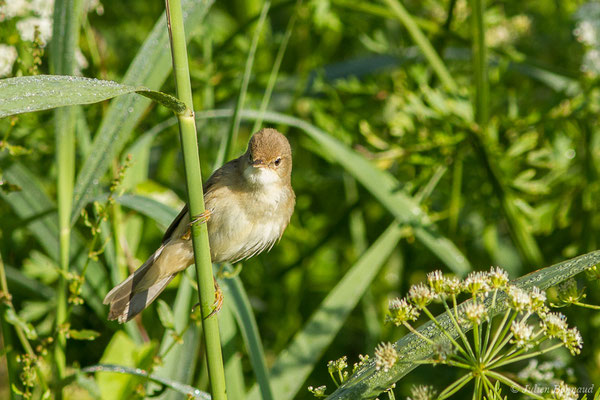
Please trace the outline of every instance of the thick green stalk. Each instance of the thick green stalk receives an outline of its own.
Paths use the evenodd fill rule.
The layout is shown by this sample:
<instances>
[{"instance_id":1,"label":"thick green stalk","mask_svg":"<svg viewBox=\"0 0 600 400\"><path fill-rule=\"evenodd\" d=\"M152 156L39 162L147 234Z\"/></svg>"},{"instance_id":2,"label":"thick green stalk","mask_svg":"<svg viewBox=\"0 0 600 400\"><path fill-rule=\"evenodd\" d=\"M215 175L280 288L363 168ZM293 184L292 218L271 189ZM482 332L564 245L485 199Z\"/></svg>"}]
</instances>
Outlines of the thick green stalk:
<instances>
[{"instance_id":1,"label":"thick green stalk","mask_svg":"<svg viewBox=\"0 0 600 400\"><path fill-rule=\"evenodd\" d=\"M475 78L475 101L474 105L475 119L483 132L487 133L486 127L488 120L488 110L489 88L487 73L487 48L485 42L485 30L483 18L483 11L484 9L483 0L471 0L472 17L472 34L473 38L472 45L472 59Z\"/></svg>"},{"instance_id":2,"label":"thick green stalk","mask_svg":"<svg viewBox=\"0 0 600 400\"><path fill-rule=\"evenodd\" d=\"M9 384L16 384L18 377L18 373L16 365L14 361L13 353L16 349L12 343L12 337L9 324L5 319L5 314L7 309L11 309L15 312L8 286L6 276L3 260L0 253L0 320L1 332L3 336L3 342L5 354L7 361L7 372L9 380ZM36 356L30 343L23 329L17 325L13 327L22 346L28 355L35 359ZM35 367L38 380L40 384L43 393L48 392L48 384L38 363ZM11 389L11 398L17 397Z\"/></svg>"},{"instance_id":3,"label":"thick green stalk","mask_svg":"<svg viewBox=\"0 0 600 400\"><path fill-rule=\"evenodd\" d=\"M58 287L56 318L57 339L54 353L57 378L61 379L65 377L66 361L65 351L66 345L66 338L61 326L67 322L67 275L69 271L69 266L71 223L70 219L72 207L75 172L75 139L76 109L72 107L58 108L55 112L56 159L58 173L57 180L58 221L59 229L59 263L61 270ZM59 75L73 75L75 68L75 51L78 45L79 37L80 18L82 11L82 0L58 0L55 5L50 59L52 73ZM63 398L60 390L57 394L58 399Z\"/></svg>"},{"instance_id":4,"label":"thick green stalk","mask_svg":"<svg viewBox=\"0 0 600 400\"><path fill-rule=\"evenodd\" d=\"M202 186L202 181L192 97L182 12L180 0L166 0L166 12L170 38L177 95L186 105L188 109L183 113L178 115L179 127L185 168L189 208L192 219L205 211ZM203 318L203 325L209 377L211 385L212 400L223 400L227 398L223 363L218 322L216 316L210 316L215 296L213 282L212 265L206 224L193 224L191 228L201 313Z\"/></svg>"}]
</instances>

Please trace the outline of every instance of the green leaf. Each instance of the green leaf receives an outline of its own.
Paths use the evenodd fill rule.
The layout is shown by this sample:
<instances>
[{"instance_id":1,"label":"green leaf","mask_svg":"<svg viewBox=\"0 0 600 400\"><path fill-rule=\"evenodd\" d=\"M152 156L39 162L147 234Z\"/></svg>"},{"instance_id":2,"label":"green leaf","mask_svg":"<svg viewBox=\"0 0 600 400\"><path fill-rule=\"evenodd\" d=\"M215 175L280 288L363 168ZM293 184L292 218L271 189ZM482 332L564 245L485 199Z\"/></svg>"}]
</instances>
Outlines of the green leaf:
<instances>
[{"instance_id":1,"label":"green leaf","mask_svg":"<svg viewBox=\"0 0 600 400\"><path fill-rule=\"evenodd\" d=\"M92 145L93 151L86 159L77 177L74 193L74 200L71 218L72 224L80 215L81 210L96 193L102 177L114 159L123 148L134 128L142 117L144 112L150 103L148 99L137 96L122 96L112 101L94 137ZM170 49L165 17L163 13L158 19L152 31L148 36L132 62L123 80L124 85L138 87L142 86L156 91L162 86L172 69ZM186 36L188 40L203 26L202 22L214 0L199 1L195 0L183 0L182 4L184 19L186 28Z\"/></svg>"},{"instance_id":2,"label":"green leaf","mask_svg":"<svg viewBox=\"0 0 600 400\"><path fill-rule=\"evenodd\" d=\"M162 325L167 329L173 330L175 329L174 316L172 311L168 304L162 299L157 299L157 306L158 315Z\"/></svg>"},{"instance_id":3,"label":"green leaf","mask_svg":"<svg viewBox=\"0 0 600 400\"><path fill-rule=\"evenodd\" d=\"M58 107L73 105L90 104L106 100L121 95L131 93L137 93L152 99L177 113L183 113L186 109L185 104L170 95L160 92L153 91L143 87L125 85L110 81L71 76L55 75L38 75L36 76L25 76L0 80L0 96L3 100L0 104L0 118L23 113L46 110Z\"/></svg>"},{"instance_id":4,"label":"green leaf","mask_svg":"<svg viewBox=\"0 0 600 400\"><path fill-rule=\"evenodd\" d=\"M270 400L275 399L268 371L263 347L255 317L249 299L239 276L236 276L230 279L225 279L223 282L234 305L231 307L235 314L236 320L250 358L250 362L252 366L260 392L262 400ZM257 393L256 389L251 393Z\"/></svg>"},{"instance_id":5,"label":"green leaf","mask_svg":"<svg viewBox=\"0 0 600 400\"><path fill-rule=\"evenodd\" d=\"M285 400L294 398L324 352L331 343L342 327L349 314L355 307L401 238L401 229L395 221L361 257L351 268L342 279L323 301L319 307L313 314L300 332L295 335L290 344L278 357L270 372L274 399ZM249 400L256 400L260 398L258 387L254 386L248 397Z\"/></svg>"},{"instance_id":6,"label":"green leaf","mask_svg":"<svg viewBox=\"0 0 600 400\"><path fill-rule=\"evenodd\" d=\"M85 330L78 330L70 329L68 332L68 337L75 340L94 340L101 335L98 331L83 329Z\"/></svg>"},{"instance_id":7,"label":"green leaf","mask_svg":"<svg viewBox=\"0 0 600 400\"><path fill-rule=\"evenodd\" d=\"M177 215L177 211L166 205L148 197L137 195L125 195L115 198L115 201L124 206L138 212L151 218L166 229Z\"/></svg>"},{"instance_id":8,"label":"green leaf","mask_svg":"<svg viewBox=\"0 0 600 400\"><path fill-rule=\"evenodd\" d=\"M373 361L353 375L332 394L327 398L331 400L373 398L399 380L419 365L415 362L429 357L434 353L431 346L413 333L406 335L396 342L395 347L402 356L403 363L398 363L387 373L376 371ZM535 286L541 289L546 289L566 280L595 265L600 263L600 251L595 251L534 272L517 279L512 282L522 289L530 289ZM421 334L434 340L443 335L431 320L417 329ZM506 293L500 293L497 297L497 305L490 314L496 315L505 311L508 303ZM459 336L445 312L436 318L454 337ZM468 301L458 305L459 315L463 313L464 308ZM490 308L491 298L487 298L485 307Z\"/></svg>"},{"instance_id":9,"label":"green leaf","mask_svg":"<svg viewBox=\"0 0 600 400\"><path fill-rule=\"evenodd\" d=\"M154 370L155 375L163 379L167 379L181 383L189 383L192 381L196 367L199 361L198 352L201 340L200 334L201 330L193 321L190 321L190 312L193 303L197 298L197 293L193 288L186 274L181 274L181 279L173 307L174 313L174 327L177 332L185 332L182 336L183 343L172 343L176 340L170 332L165 332L161 341L159 354L164 356L162 364ZM177 393L167 391L159 398L162 400L177 400L181 398ZM176 211L172 209L172 219L177 215ZM170 350L164 355L168 349Z\"/></svg>"},{"instance_id":10,"label":"green leaf","mask_svg":"<svg viewBox=\"0 0 600 400\"><path fill-rule=\"evenodd\" d=\"M32 324L26 322L18 316L13 308L7 308L5 312L5 320L13 326L21 328L29 340L37 340L38 336L36 331Z\"/></svg>"},{"instance_id":11,"label":"green leaf","mask_svg":"<svg viewBox=\"0 0 600 400\"><path fill-rule=\"evenodd\" d=\"M101 394L100 389L97 384L95 380L91 377L86 376L85 374L80 371L76 371L76 382L78 386L86 390L91 397L95 400L101 400Z\"/></svg>"},{"instance_id":12,"label":"green leaf","mask_svg":"<svg viewBox=\"0 0 600 400\"><path fill-rule=\"evenodd\" d=\"M110 364L100 364L83 368L82 371L88 373L94 373L98 372L122 374L146 378L151 381L165 386L187 396L189 396L194 399L205 400L210 400L211 398L209 394L188 385L183 384L179 382L159 377L153 374L149 374L145 371L120 365Z\"/></svg>"},{"instance_id":13,"label":"green leaf","mask_svg":"<svg viewBox=\"0 0 600 400\"><path fill-rule=\"evenodd\" d=\"M43 190L40 182L26 167L14 161L9 167L4 170L4 176L22 187L21 191L5 194L0 191L0 197L9 204L11 208L44 249L46 253L54 260L58 260L58 228L56 210L56 206ZM90 260L86 275L86 279L83 289L83 296L87 304L104 320L106 314L105 306L101 302L107 291L107 277L105 271L98 262ZM88 256L84 238L74 230L71 236L72 243L70 252L73 264L77 266L79 272L87 260Z\"/></svg>"},{"instance_id":14,"label":"green leaf","mask_svg":"<svg viewBox=\"0 0 600 400\"><path fill-rule=\"evenodd\" d=\"M141 345L137 345L128 337L124 331L117 331L113 336L108 344L100 361L103 364L117 364L123 368L129 367L133 368L146 368L150 366L155 350L156 344L151 342ZM106 370L102 368L94 369L92 366L81 370L85 372L97 372L96 377L96 381L100 389L103 399L122 400L130 399L137 385L145 380L129 374L128 375L116 376L111 373L103 372L104 371L112 372L111 369ZM133 374L139 376L144 376L146 375Z\"/></svg>"},{"instance_id":15,"label":"green leaf","mask_svg":"<svg viewBox=\"0 0 600 400\"><path fill-rule=\"evenodd\" d=\"M220 335L223 353L223 358L225 365L225 370L226 386L228 398L235 399L244 399L246 388L242 364L242 356L239 350L239 341L237 340L239 333L234 316L234 309L235 305L230 301L226 292L222 310L218 313L220 331ZM262 400L269 400L264 395Z\"/></svg>"}]
</instances>

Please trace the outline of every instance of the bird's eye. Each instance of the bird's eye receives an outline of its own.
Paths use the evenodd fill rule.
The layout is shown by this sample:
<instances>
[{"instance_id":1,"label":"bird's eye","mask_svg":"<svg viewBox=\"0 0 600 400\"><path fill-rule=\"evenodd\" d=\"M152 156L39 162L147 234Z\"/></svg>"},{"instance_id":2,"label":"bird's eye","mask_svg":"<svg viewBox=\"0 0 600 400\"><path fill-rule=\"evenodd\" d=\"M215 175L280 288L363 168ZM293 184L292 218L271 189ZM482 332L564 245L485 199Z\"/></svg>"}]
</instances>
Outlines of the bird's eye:
<instances>
[{"instance_id":1,"label":"bird's eye","mask_svg":"<svg viewBox=\"0 0 600 400\"><path fill-rule=\"evenodd\" d=\"M276 159L274 163L276 165L274 166L279 166L281 162L281 158L280 157Z\"/></svg>"}]
</instances>

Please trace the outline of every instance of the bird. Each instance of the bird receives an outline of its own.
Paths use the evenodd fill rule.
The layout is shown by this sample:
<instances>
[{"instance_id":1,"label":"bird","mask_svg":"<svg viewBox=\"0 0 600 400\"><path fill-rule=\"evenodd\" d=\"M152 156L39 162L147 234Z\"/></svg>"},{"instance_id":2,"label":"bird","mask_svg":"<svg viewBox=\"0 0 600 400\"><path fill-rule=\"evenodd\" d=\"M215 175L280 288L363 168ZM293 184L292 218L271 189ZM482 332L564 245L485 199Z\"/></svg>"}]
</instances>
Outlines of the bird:
<instances>
[{"instance_id":1,"label":"bird","mask_svg":"<svg viewBox=\"0 0 600 400\"><path fill-rule=\"evenodd\" d=\"M247 259L273 247L280 239L289 223L295 207L295 194L291 185L292 155L291 147L286 137L275 129L266 127L252 135L245 153L216 170L203 185L206 213L196 216L192 222L207 223L211 257L213 263L236 262ZM194 263L194 256L190 232L191 220L187 204L166 230L160 246L141 266L107 294L103 302L110 307L108 319L123 323L129 321L152 303L176 275Z\"/></svg>"}]
</instances>

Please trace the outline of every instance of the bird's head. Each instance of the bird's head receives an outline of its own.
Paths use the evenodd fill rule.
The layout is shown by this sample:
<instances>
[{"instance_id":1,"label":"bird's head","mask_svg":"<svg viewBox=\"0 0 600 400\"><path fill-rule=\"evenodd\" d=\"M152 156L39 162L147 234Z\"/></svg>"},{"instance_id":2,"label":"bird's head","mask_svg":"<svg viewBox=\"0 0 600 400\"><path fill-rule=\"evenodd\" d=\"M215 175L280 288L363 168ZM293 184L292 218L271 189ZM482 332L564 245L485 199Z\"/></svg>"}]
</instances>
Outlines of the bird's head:
<instances>
[{"instance_id":1,"label":"bird's head","mask_svg":"<svg viewBox=\"0 0 600 400\"><path fill-rule=\"evenodd\" d=\"M251 138L244 159L244 175L248 182L254 185L260 185L264 186L276 183L285 184L290 184L292 165L292 157L290 145L286 137L273 128L265 128L254 134Z\"/></svg>"}]
</instances>

